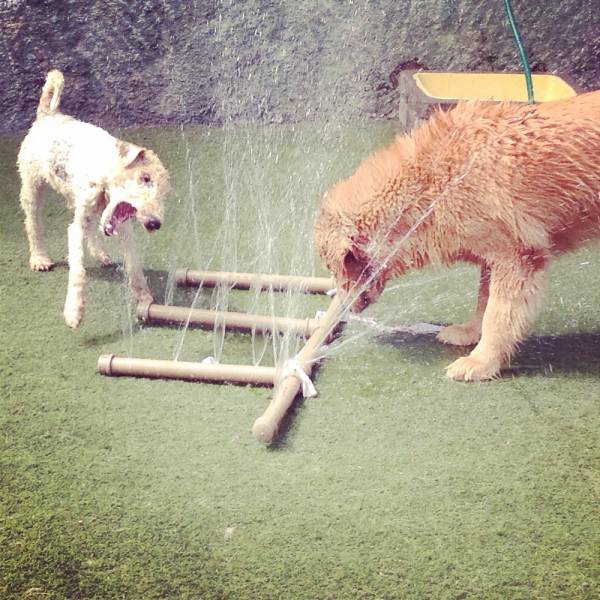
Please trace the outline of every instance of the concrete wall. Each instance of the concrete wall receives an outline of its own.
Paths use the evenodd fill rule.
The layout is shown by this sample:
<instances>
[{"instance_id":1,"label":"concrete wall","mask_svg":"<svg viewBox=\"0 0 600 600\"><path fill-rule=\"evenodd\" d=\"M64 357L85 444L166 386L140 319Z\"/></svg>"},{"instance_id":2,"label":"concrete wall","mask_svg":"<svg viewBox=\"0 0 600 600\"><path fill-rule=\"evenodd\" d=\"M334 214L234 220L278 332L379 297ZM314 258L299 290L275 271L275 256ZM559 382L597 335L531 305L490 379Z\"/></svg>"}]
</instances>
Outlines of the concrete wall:
<instances>
[{"instance_id":1,"label":"concrete wall","mask_svg":"<svg viewBox=\"0 0 600 600\"><path fill-rule=\"evenodd\" d=\"M45 72L54 67L64 70L67 81L63 104L64 111L108 127L147 123L223 122L233 118L274 122L335 116L394 115L397 104L394 71L399 64L416 62L430 69L475 70L519 70L518 55L505 18L502 0L475 2L471 0L224 0L202 1L150 0L0 0L0 78L0 132L25 130L32 120ZM600 87L600 13L597 0L551 0L547 2L513 1L532 65L536 70L568 72L585 89Z\"/></svg>"}]
</instances>

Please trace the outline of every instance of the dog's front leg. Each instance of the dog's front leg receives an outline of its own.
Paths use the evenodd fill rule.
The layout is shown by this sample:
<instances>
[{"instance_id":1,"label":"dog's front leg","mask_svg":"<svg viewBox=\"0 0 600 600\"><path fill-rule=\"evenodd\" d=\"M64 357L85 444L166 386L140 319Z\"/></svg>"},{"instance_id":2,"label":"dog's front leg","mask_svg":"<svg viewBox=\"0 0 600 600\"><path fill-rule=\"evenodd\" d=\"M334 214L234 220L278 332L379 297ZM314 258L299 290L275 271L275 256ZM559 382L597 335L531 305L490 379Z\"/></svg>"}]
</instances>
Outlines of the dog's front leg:
<instances>
[{"instance_id":1,"label":"dog's front leg","mask_svg":"<svg viewBox=\"0 0 600 600\"><path fill-rule=\"evenodd\" d=\"M437 334L437 339L443 343L462 346L467 346L476 344L481 339L481 333L482 323L489 296L489 289L491 270L488 264L484 264L481 268L477 306L470 320L463 324L456 324L445 327Z\"/></svg>"},{"instance_id":2,"label":"dog's front leg","mask_svg":"<svg viewBox=\"0 0 600 600\"><path fill-rule=\"evenodd\" d=\"M517 258L505 260L491 267L490 294L483 318L480 341L468 356L459 359L447 367L447 375L456 380L472 381L491 379L496 377L509 360L519 342L523 340L539 309L548 275L548 267L547 260L540 258L530 261Z\"/></svg>"},{"instance_id":3,"label":"dog's front leg","mask_svg":"<svg viewBox=\"0 0 600 600\"><path fill-rule=\"evenodd\" d=\"M104 238L98 226L98 218L90 218L87 223L85 232L89 253L104 266L108 266L113 262L107 251L104 242Z\"/></svg>"},{"instance_id":4,"label":"dog's front leg","mask_svg":"<svg viewBox=\"0 0 600 600\"><path fill-rule=\"evenodd\" d=\"M129 286L137 303L153 302L153 298L144 275L142 266L137 254L133 232L130 222L125 222L120 225L118 232L118 239L123 252L125 270L128 278Z\"/></svg>"},{"instance_id":5,"label":"dog's front leg","mask_svg":"<svg viewBox=\"0 0 600 600\"><path fill-rule=\"evenodd\" d=\"M85 213L83 208L76 208L74 221L68 226L68 258L69 270L67 294L64 309L64 318L65 322L69 327L76 328L80 323L83 317L85 306L85 297L86 275L83 263L84 251Z\"/></svg>"}]
</instances>

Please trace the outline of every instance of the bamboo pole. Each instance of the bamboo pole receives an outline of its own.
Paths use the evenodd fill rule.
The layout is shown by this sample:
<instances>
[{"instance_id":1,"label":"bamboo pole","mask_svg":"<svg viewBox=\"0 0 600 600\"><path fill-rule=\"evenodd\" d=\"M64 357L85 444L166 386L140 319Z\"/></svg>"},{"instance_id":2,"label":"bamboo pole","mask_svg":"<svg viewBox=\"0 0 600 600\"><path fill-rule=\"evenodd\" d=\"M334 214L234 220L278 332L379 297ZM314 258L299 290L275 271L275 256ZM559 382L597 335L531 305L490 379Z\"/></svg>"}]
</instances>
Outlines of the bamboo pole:
<instances>
[{"instance_id":1,"label":"bamboo pole","mask_svg":"<svg viewBox=\"0 0 600 600\"><path fill-rule=\"evenodd\" d=\"M220 383L231 383L268 386L274 385L276 371L274 367L228 364L207 364L191 362L121 357L113 355L103 355L98 358L97 369L100 374L111 376L129 376L149 378L174 379L189 381L200 381Z\"/></svg>"},{"instance_id":2,"label":"bamboo pole","mask_svg":"<svg viewBox=\"0 0 600 600\"><path fill-rule=\"evenodd\" d=\"M263 290L268 289L275 291L284 291L288 290L316 294L325 294L335 287L334 280L330 278L281 275L273 274L265 274L205 271L193 270L185 268L178 268L175 272L175 282L181 286L194 286L215 287L219 285L227 285L233 288L244 290L255 288Z\"/></svg>"},{"instance_id":3,"label":"bamboo pole","mask_svg":"<svg viewBox=\"0 0 600 600\"><path fill-rule=\"evenodd\" d=\"M217 324L224 326L228 330L234 330L248 333L253 331L260 334L271 333L286 333L309 338L319 326L319 321L311 318L302 319L259 315L243 313L197 309L191 309L186 307L143 303L137 306L136 316L141 322L186 325L186 324L207 327L213 327Z\"/></svg>"},{"instance_id":4,"label":"bamboo pole","mask_svg":"<svg viewBox=\"0 0 600 600\"><path fill-rule=\"evenodd\" d=\"M301 386L301 381L296 375L290 374L282 380L276 388L272 400L263 415L256 419L252 429L254 435L258 441L269 444L276 436L282 420L289 409ZM326 313L318 322L318 326L310 337L305 345L295 358L301 367L310 378L316 363L315 357L322 345L328 342L345 313L346 308L337 295L334 296Z\"/></svg>"}]
</instances>

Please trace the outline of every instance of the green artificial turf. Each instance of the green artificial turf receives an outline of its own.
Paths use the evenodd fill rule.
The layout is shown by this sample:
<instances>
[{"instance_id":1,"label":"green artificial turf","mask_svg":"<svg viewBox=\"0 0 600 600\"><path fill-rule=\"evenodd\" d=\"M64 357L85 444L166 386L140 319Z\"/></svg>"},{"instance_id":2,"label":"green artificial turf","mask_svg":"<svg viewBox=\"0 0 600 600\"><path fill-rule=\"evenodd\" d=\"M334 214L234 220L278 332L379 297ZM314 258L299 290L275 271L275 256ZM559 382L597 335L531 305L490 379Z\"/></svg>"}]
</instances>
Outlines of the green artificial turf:
<instances>
[{"instance_id":1,"label":"green artificial turf","mask_svg":"<svg viewBox=\"0 0 600 600\"><path fill-rule=\"evenodd\" d=\"M269 389L104 377L95 373L97 357L105 353L194 360L216 353L226 362L251 362L265 350L264 365L285 350L241 335L138 326L120 268L89 265L89 303L83 326L72 332L61 321L67 274L65 262L68 210L51 194L44 211L49 249L59 265L50 273L29 272L15 165L18 140L3 138L0 153L0 329L3 333L0 360L0 598L109 598L348 599L365 598L600 599L600 252L587 249L557 261L544 310L511 370L496 382L467 385L446 380L442 369L465 350L439 345L431 335L412 335L393 328L420 322L448 323L466 318L474 303L478 275L469 267L409 274L364 315L380 324L380 328L352 321L315 378L320 396L298 403L283 439L269 448L257 444L249 430L272 396ZM174 188L163 229L151 236L139 231L140 248L156 299L191 304L194 292L173 290L171 279L175 266L318 274L309 233L319 193L337 178L349 174L367 152L391 138L390 124L366 123L362 125L198 128L184 131L125 131L122 136L154 147L170 169ZM261 309L299 317L326 305L322 298L256 297L237 291L223 297L204 291L196 301L198 307L226 301L231 310Z\"/></svg>"}]
</instances>

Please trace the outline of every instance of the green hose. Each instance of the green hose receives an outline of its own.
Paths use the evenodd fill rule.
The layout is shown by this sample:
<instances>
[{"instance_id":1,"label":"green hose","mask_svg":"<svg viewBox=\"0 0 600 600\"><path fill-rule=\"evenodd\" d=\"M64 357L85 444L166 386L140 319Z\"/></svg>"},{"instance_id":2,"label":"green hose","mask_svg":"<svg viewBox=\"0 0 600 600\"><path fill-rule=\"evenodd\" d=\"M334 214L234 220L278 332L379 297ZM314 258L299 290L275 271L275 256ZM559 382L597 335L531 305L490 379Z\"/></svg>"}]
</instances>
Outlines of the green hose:
<instances>
[{"instance_id":1,"label":"green hose","mask_svg":"<svg viewBox=\"0 0 600 600\"><path fill-rule=\"evenodd\" d=\"M518 50L520 58L524 71L528 97L528 103L533 104L534 102L534 96L531 71L526 52L522 42L521 36L515 19L511 3L511 0L504 0L507 17L513 33Z\"/></svg>"}]
</instances>

